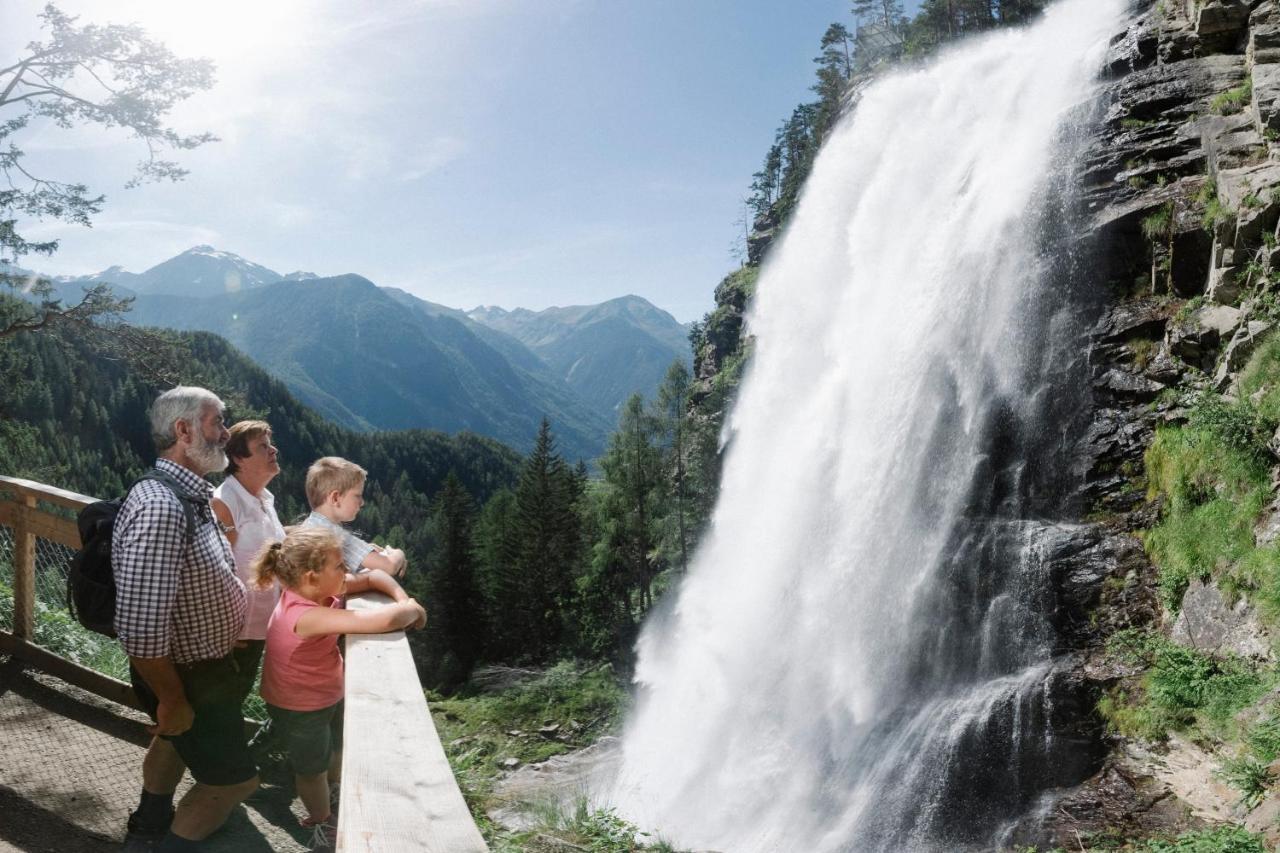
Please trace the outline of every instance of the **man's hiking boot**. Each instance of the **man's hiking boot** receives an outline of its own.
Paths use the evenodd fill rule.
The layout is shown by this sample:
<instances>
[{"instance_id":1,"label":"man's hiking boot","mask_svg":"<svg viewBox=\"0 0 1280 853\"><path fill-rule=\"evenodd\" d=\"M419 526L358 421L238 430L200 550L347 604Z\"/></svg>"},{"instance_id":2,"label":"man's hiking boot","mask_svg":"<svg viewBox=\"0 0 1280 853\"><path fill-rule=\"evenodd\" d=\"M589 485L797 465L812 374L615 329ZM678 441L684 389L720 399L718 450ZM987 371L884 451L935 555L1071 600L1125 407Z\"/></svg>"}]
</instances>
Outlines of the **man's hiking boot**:
<instances>
[{"instance_id":1,"label":"man's hiking boot","mask_svg":"<svg viewBox=\"0 0 1280 853\"><path fill-rule=\"evenodd\" d=\"M127 829L123 849L128 853L144 853L153 849L166 835L173 820L174 810L170 809L166 818L162 823L152 824L146 823L139 819L139 815L135 812L130 814L127 821Z\"/></svg>"}]
</instances>

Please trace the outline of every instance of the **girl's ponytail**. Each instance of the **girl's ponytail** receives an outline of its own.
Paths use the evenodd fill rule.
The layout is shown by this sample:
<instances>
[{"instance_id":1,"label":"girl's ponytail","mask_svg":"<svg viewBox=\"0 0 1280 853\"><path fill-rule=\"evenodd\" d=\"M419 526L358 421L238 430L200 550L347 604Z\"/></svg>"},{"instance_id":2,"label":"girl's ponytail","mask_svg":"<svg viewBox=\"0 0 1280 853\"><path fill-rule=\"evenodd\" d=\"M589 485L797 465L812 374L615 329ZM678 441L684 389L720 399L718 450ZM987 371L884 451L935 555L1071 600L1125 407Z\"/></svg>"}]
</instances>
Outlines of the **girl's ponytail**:
<instances>
[{"instance_id":1,"label":"girl's ponytail","mask_svg":"<svg viewBox=\"0 0 1280 853\"><path fill-rule=\"evenodd\" d=\"M272 542L261 551L255 559L252 565L256 585L261 588L269 587L276 581L282 579L281 564L283 558L283 542Z\"/></svg>"}]
</instances>

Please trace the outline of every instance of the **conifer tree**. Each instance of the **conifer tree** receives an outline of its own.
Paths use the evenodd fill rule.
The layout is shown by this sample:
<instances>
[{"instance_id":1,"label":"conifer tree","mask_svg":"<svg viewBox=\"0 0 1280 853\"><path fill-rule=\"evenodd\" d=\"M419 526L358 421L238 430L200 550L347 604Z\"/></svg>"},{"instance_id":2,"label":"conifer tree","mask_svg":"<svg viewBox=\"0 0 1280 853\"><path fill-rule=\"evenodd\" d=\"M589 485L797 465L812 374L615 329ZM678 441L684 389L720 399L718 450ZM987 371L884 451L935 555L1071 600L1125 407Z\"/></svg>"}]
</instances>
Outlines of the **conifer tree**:
<instances>
[{"instance_id":1,"label":"conifer tree","mask_svg":"<svg viewBox=\"0 0 1280 853\"><path fill-rule=\"evenodd\" d=\"M668 561L678 566L682 573L687 569L690 544L688 470L688 398L690 374L683 360L678 358L671 364L658 391L656 407L664 444L663 473L661 480L665 493L666 516L663 521L662 547Z\"/></svg>"},{"instance_id":2,"label":"conifer tree","mask_svg":"<svg viewBox=\"0 0 1280 853\"><path fill-rule=\"evenodd\" d=\"M427 569L427 606L429 613L428 629L438 640L438 650L442 658L437 677L447 684L456 684L466 679L479 656L484 634L482 603L477 580L477 559L474 535L476 508L472 499L455 472L451 470L433 504L431 525L436 544Z\"/></svg>"},{"instance_id":3,"label":"conifer tree","mask_svg":"<svg viewBox=\"0 0 1280 853\"><path fill-rule=\"evenodd\" d=\"M561 650L582 556L581 520L577 514L582 485L577 476L556 451L548 420L543 418L534 447L524 465L514 496L514 524L509 528L506 542L501 549L505 565L498 586L503 617L510 620L505 652L520 659L543 662Z\"/></svg>"},{"instance_id":4,"label":"conifer tree","mask_svg":"<svg viewBox=\"0 0 1280 853\"><path fill-rule=\"evenodd\" d=\"M625 404L618 431L612 435L609 449L601 461L608 490L605 503L607 516L611 523L611 543L616 552L610 558L627 567L630 587L636 591L638 608L642 613L652 605L652 583L661 567L657 546L662 494L662 454L658 443L661 431L660 423L646 408L642 397L636 393Z\"/></svg>"}]
</instances>

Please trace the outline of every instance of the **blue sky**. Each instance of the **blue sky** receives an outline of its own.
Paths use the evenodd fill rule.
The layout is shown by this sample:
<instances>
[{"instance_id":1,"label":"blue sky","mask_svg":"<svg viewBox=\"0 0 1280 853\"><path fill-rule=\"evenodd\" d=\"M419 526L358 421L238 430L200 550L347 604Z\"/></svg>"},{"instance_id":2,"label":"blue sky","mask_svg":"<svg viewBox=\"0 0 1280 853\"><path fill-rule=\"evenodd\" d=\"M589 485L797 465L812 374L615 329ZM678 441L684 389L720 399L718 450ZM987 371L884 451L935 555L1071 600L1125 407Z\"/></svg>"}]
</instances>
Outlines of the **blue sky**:
<instances>
[{"instance_id":1,"label":"blue sky","mask_svg":"<svg viewBox=\"0 0 1280 853\"><path fill-rule=\"evenodd\" d=\"M38 128L21 140L31 164L59 178L83 180L109 197L92 230L45 223L27 229L35 236L61 238L63 247L51 261L32 264L53 273L85 274L118 263L136 273L198 243L212 244L283 272L303 269L326 275L354 272L450 306L543 307L597 302L627 293L639 294L687 322L711 308L713 287L736 263L731 248L741 242L745 191L779 124L809 93L820 36L832 20L851 24L847 0L401 0L360 4L301 0L224 0L214 3L161 0L66 1L61 7L89 22L138 22L182 54L210 56L219 66L217 87L185 104L174 117L181 130L211 130L223 139L181 158L192 174L184 183L121 188L140 152L119 134ZM34 0L6 0L0 10L0 60L37 35Z\"/></svg>"}]
</instances>

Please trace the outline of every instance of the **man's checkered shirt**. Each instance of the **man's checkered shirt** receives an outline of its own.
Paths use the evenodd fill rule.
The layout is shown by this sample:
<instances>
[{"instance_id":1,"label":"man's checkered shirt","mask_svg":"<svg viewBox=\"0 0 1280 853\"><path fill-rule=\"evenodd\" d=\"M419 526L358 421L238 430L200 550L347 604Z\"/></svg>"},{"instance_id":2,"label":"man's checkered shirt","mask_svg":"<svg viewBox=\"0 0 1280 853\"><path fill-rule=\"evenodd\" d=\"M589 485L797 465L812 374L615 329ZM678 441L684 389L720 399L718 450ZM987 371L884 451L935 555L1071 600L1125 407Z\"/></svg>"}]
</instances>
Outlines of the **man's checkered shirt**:
<instances>
[{"instance_id":1,"label":"man's checkered shirt","mask_svg":"<svg viewBox=\"0 0 1280 853\"><path fill-rule=\"evenodd\" d=\"M246 590L236 575L231 547L208 507L213 486L187 468L160 458L155 467L175 479L187 493L204 502L196 507L192 540L186 542L186 515L181 502L166 485L147 479L133 488L120 509L113 531L112 562L117 588L115 627L127 655L144 658L169 657L175 664L220 658L230 653L242 627L246 612Z\"/></svg>"}]
</instances>

